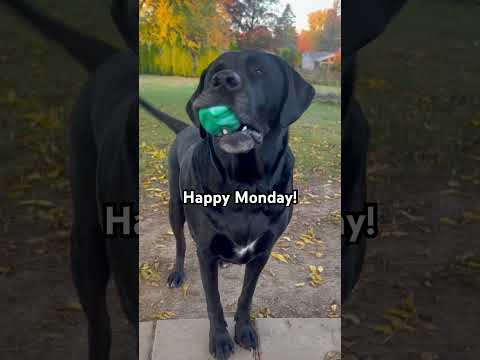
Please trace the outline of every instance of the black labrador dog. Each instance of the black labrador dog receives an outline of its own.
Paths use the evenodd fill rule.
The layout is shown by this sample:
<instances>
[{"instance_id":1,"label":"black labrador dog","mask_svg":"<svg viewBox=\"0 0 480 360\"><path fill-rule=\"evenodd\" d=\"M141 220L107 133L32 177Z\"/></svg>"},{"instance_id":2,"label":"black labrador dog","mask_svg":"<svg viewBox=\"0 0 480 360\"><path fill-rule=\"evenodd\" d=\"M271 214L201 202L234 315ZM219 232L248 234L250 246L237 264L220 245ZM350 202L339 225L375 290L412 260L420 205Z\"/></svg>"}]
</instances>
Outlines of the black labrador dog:
<instances>
[{"instance_id":1,"label":"black labrador dog","mask_svg":"<svg viewBox=\"0 0 480 360\"><path fill-rule=\"evenodd\" d=\"M106 302L106 287L110 277L114 277L123 307L136 335L138 335L138 235L133 233L123 236L105 236L104 204L131 204L132 213L138 213L138 58L137 54L138 22L138 1L112 1L111 11L112 17L130 50L119 50L99 40L80 33L74 29L48 16L27 1L17 0L8 0L3 3L8 5L46 37L59 43L75 59L89 71L89 78L76 102L71 119L71 181L73 208L73 222L71 234L71 263L74 282L83 308L88 320L89 360L109 360L111 332Z\"/></svg>"},{"instance_id":2,"label":"black labrador dog","mask_svg":"<svg viewBox=\"0 0 480 360\"><path fill-rule=\"evenodd\" d=\"M368 140L369 134L368 123L357 100L354 95L356 55L358 51L382 33L395 15L401 10L406 0L367 0L363 1L345 0L342 4L342 140L342 163L341 167L342 175L342 214L362 211L366 201L366 177ZM366 250L366 239L362 236L353 243L346 237L342 237L342 288L341 292L342 302L345 301L359 279Z\"/></svg>"},{"instance_id":3,"label":"black labrador dog","mask_svg":"<svg viewBox=\"0 0 480 360\"><path fill-rule=\"evenodd\" d=\"M209 350L218 359L228 359L235 349L227 330L218 288L218 262L246 264L245 277L235 316L235 341L244 348L255 349L258 342L256 333L250 318L250 309L255 288L260 274L268 260L273 246L288 224L292 214L292 208L277 204L237 204L230 200L227 206L205 207L200 205L186 204L183 193L184 189L199 194L232 194L236 191L247 190L250 194L263 193L292 193L294 157L288 145L288 127L301 116L309 106L315 94L314 88L283 60L271 54L254 50L225 53L218 58L202 73L198 87L185 108L195 127L182 128L181 123L149 107L152 112L178 133L169 153L170 222L176 239L176 257L175 268L168 278L168 286L179 287L185 278L184 268L185 248L184 226L185 220L196 244L202 281L205 293L210 327ZM216 136L208 134L199 123L198 109L224 104L234 112L241 124L239 130L233 133Z\"/></svg>"}]
</instances>

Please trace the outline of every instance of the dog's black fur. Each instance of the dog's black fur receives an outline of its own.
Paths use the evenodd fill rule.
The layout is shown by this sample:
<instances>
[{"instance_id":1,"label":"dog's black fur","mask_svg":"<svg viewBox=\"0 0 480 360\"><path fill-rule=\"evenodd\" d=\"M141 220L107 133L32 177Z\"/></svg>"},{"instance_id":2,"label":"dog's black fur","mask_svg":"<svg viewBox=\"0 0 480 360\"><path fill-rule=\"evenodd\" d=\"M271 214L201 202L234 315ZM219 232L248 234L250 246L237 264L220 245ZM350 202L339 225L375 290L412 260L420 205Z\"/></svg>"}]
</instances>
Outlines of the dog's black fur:
<instances>
[{"instance_id":1,"label":"dog's black fur","mask_svg":"<svg viewBox=\"0 0 480 360\"><path fill-rule=\"evenodd\" d=\"M89 360L105 360L109 358L111 332L105 297L108 279L112 276L117 286L123 307L134 329L138 336L138 237L134 233L131 238L120 237L106 239L102 228L104 203L131 203L134 213L138 213L138 58L136 53L138 32L138 1L112 1L111 14L121 33L131 50L122 51L104 42L78 32L74 29L46 15L27 1L17 0L6 0L8 5L48 38L60 43L71 55L89 71L90 75L72 113L71 128L71 183L73 202L73 222L71 236L71 263L74 283L88 320L89 348Z\"/></svg>"},{"instance_id":2,"label":"dog's black fur","mask_svg":"<svg viewBox=\"0 0 480 360\"><path fill-rule=\"evenodd\" d=\"M345 0L342 3L342 170L342 213L349 212L357 212L363 210L366 199L366 178L368 135L368 123L363 113L360 105L354 96L356 55L359 50L381 34L392 19L402 8L406 0L367 0L363 1ZM346 238L342 238L342 303L346 300L359 278L362 267L366 249L366 238L362 237L355 243L350 243Z\"/></svg>"},{"instance_id":3,"label":"dog's black fur","mask_svg":"<svg viewBox=\"0 0 480 360\"><path fill-rule=\"evenodd\" d=\"M186 219L191 234L196 244L202 280L205 292L210 323L209 351L218 359L228 359L235 348L226 328L218 287L218 266L220 261L229 263L246 264L245 278L236 313L235 340L240 346L250 349L257 347L257 336L250 319L250 307L258 278L270 255L271 249L290 221L293 208L280 205L256 205L234 204L232 199L226 207L204 207L196 205L184 205L182 190L193 190L197 193L233 193L237 190L247 190L251 193L292 193L294 157L288 146L288 126L299 118L308 107L315 94L313 87L306 82L287 63L275 56L258 50L224 53L203 72L198 87L187 105L187 112L196 127L189 127L179 132L169 154L170 222L176 238L177 248L175 268L168 278L168 286L179 287L184 279L185 238L183 227ZM228 105L247 129L223 136L215 136L205 133L198 120L198 109L215 105ZM175 119L156 113L173 130L181 125ZM251 250L237 251L251 245Z\"/></svg>"}]
</instances>

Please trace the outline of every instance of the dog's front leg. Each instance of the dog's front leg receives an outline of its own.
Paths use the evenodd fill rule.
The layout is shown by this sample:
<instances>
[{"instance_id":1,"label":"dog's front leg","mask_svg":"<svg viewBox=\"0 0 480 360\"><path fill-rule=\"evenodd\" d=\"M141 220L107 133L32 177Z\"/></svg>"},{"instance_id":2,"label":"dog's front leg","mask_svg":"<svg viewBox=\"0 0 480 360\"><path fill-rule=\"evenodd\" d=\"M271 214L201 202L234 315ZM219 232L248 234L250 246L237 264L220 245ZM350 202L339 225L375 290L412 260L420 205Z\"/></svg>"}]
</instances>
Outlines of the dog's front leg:
<instances>
[{"instance_id":1,"label":"dog's front leg","mask_svg":"<svg viewBox=\"0 0 480 360\"><path fill-rule=\"evenodd\" d=\"M244 281L241 294L238 301L237 310L235 316L235 341L241 346L247 349L256 349L258 344L257 335L250 318L251 305L253 296L258 279L263 269L269 258L269 252L259 256L247 264L245 270Z\"/></svg>"},{"instance_id":2,"label":"dog's front leg","mask_svg":"<svg viewBox=\"0 0 480 360\"><path fill-rule=\"evenodd\" d=\"M218 260L211 255L197 251L200 267L202 282L206 298L208 314L210 322L209 349L210 353L217 359L221 360L228 359L234 351L234 344L227 330L227 325L223 313L218 286Z\"/></svg>"}]
</instances>

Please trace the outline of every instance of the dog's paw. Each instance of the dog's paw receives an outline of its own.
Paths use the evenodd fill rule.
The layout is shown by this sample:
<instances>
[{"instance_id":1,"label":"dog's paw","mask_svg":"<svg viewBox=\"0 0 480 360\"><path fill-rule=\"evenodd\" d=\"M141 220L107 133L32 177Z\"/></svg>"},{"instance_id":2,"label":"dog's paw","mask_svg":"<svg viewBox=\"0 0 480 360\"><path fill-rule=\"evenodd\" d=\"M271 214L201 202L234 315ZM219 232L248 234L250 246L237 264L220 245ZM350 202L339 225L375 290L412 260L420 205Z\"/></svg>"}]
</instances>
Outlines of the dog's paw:
<instances>
[{"instance_id":1,"label":"dog's paw","mask_svg":"<svg viewBox=\"0 0 480 360\"><path fill-rule=\"evenodd\" d=\"M235 342L242 347L246 349L253 349L253 350L257 349L258 340L257 339L257 335L255 330L250 320L245 322L237 322L235 326Z\"/></svg>"},{"instance_id":2,"label":"dog's paw","mask_svg":"<svg viewBox=\"0 0 480 360\"><path fill-rule=\"evenodd\" d=\"M183 283L185 278L185 274L182 272L173 271L168 277L167 283L169 288L176 288L180 287Z\"/></svg>"},{"instance_id":3,"label":"dog's paw","mask_svg":"<svg viewBox=\"0 0 480 360\"><path fill-rule=\"evenodd\" d=\"M224 360L229 359L234 352L234 344L230 336L226 330L223 332L216 332L210 335L209 344L209 348L210 352L215 359L220 360Z\"/></svg>"}]
</instances>

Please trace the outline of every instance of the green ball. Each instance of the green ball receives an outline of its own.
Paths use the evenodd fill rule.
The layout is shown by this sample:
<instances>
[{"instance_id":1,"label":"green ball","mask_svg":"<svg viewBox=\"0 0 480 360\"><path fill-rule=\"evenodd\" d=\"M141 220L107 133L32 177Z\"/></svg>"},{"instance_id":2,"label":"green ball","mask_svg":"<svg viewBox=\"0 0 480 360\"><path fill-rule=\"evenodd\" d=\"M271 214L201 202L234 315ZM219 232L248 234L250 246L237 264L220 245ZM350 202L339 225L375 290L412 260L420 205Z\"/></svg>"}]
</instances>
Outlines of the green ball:
<instances>
[{"instance_id":1,"label":"green ball","mask_svg":"<svg viewBox=\"0 0 480 360\"><path fill-rule=\"evenodd\" d=\"M207 132L213 135L217 135L223 133L224 129L230 134L237 130L240 126L240 122L232 111L226 106L220 105L222 106L215 106L207 108L203 108L199 110L199 119L202 126Z\"/></svg>"}]
</instances>

